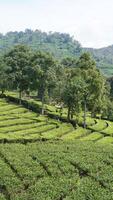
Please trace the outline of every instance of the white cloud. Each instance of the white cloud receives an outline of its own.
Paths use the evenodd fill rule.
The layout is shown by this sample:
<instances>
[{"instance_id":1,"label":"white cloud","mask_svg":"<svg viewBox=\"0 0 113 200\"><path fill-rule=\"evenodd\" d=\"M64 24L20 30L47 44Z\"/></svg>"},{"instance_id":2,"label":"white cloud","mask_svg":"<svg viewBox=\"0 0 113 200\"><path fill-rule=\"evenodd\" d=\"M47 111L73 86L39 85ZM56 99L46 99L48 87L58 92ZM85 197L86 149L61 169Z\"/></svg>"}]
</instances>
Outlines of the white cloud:
<instances>
[{"instance_id":1,"label":"white cloud","mask_svg":"<svg viewBox=\"0 0 113 200\"><path fill-rule=\"evenodd\" d=\"M65 32L69 33L82 43L83 46L98 47L106 46L112 44L113 44L113 11L112 13L113 5L113 0L0 0L0 32L4 33L8 31L23 30L27 28L36 29L40 29L46 31L54 31Z\"/></svg>"}]
</instances>

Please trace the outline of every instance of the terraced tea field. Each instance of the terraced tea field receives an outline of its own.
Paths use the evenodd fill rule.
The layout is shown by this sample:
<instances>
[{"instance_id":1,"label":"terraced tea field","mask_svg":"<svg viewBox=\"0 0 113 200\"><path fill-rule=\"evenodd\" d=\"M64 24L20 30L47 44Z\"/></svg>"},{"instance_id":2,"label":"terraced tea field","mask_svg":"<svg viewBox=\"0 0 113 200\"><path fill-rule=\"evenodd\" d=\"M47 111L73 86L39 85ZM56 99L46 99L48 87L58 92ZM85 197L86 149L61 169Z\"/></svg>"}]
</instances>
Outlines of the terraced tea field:
<instances>
[{"instance_id":1,"label":"terraced tea field","mask_svg":"<svg viewBox=\"0 0 113 200\"><path fill-rule=\"evenodd\" d=\"M38 114L31 112L25 108L24 107L13 104L10 104L5 101L6 100L1 100L0 103L0 141L2 142L7 141L11 142L10 141L14 140L15 142L19 140L37 140L49 138L53 138L53 134L56 139L59 135L59 137L66 133L67 133L73 129L72 125L64 123L62 124L59 122L55 120L50 119L46 116L42 116Z\"/></svg>"},{"instance_id":2,"label":"terraced tea field","mask_svg":"<svg viewBox=\"0 0 113 200\"><path fill-rule=\"evenodd\" d=\"M88 200L113 200L113 145L112 147L113 139L113 122L87 117L87 129L83 129L80 122L78 127L76 129L70 124L61 122L57 120L49 118L46 116L42 116L27 109L22 106L7 102L5 99L0 99L0 200Z\"/></svg>"},{"instance_id":3,"label":"terraced tea field","mask_svg":"<svg viewBox=\"0 0 113 200\"><path fill-rule=\"evenodd\" d=\"M57 120L49 118L48 116L43 116L38 114L40 113L35 113L19 105L7 102L5 99L0 99L0 141L1 143L10 142L18 142L20 141L24 143L31 141L46 140L58 139L61 140L75 140L77 139L85 141L90 141L102 143L113 143L113 122L108 121L106 120L94 119L88 116L87 119L87 129L82 128L82 116L80 119L79 126L75 129L72 125L67 123L63 123ZM55 116L59 114L54 111L53 111ZM53 109L49 111L49 112L53 110L54 110L52 106L48 109Z\"/></svg>"}]
</instances>

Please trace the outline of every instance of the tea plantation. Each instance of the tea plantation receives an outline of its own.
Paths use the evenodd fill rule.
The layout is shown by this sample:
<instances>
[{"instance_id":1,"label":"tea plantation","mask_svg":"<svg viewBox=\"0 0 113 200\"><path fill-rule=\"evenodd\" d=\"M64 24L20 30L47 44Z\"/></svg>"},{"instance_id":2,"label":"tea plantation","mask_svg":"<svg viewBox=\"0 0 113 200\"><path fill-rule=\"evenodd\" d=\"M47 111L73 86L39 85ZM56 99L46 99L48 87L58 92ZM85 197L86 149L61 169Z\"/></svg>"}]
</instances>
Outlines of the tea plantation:
<instances>
[{"instance_id":1,"label":"tea plantation","mask_svg":"<svg viewBox=\"0 0 113 200\"><path fill-rule=\"evenodd\" d=\"M81 125L82 117L77 128L74 128L71 124L62 122L47 116L43 116L38 113L33 112L22 106L6 101L6 99L0 99L0 200L113 200L113 145L112 147L113 139L113 122L105 120L95 119L87 117L87 129L83 129ZM51 112L55 113L54 108Z\"/></svg>"}]
</instances>

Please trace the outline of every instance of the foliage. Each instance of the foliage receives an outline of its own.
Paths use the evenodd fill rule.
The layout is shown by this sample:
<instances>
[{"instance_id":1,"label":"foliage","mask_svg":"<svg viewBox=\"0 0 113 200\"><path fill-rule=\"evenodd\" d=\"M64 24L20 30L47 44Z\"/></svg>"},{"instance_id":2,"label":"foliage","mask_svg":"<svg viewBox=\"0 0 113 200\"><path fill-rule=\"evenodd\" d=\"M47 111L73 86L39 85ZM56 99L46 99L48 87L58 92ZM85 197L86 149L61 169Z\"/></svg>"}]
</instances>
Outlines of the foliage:
<instances>
[{"instance_id":1,"label":"foliage","mask_svg":"<svg viewBox=\"0 0 113 200\"><path fill-rule=\"evenodd\" d=\"M4 56L4 65L8 67L4 67L5 71L5 75L10 81L11 87L8 89L15 89L19 91L19 97L21 101L22 92L26 92L30 97L30 92L37 91L38 95L37 97L42 101L42 114L44 114L45 107L44 105L45 103L54 102L61 106L61 107L66 106L68 107L68 112L67 117L69 121L72 117L73 119L73 114L79 115L80 110L84 110L84 127L86 127L86 113L87 109L92 112L93 117L98 113L102 113L103 110L107 109L107 102L110 101L109 96L109 91L110 89L109 84L96 67L96 65L94 61L88 53L84 53L80 56L78 60L71 58L64 59L61 63L56 61L49 53L45 53L40 51L33 52L26 46L20 45L16 46L6 54Z\"/></svg>"},{"instance_id":2,"label":"foliage","mask_svg":"<svg viewBox=\"0 0 113 200\"><path fill-rule=\"evenodd\" d=\"M21 92L25 90L28 90L30 82L31 69L29 62L30 53L29 49L26 46L22 45L18 45L20 46L16 46L6 54L5 53L4 59L9 68L7 72L10 78L13 83L13 88L19 90L20 94L20 100L21 98Z\"/></svg>"},{"instance_id":3,"label":"foliage","mask_svg":"<svg viewBox=\"0 0 113 200\"><path fill-rule=\"evenodd\" d=\"M65 198L66 200L70 200L74 199L83 200L87 198L90 200L111 200L113 197L112 190L113 184L112 180L113 176L112 146L107 146L98 144L98 145L91 142L75 142L59 142L51 143L47 142L41 143L30 143L25 145L21 144L0 144L0 164L2 172L0 175L0 184L2 189L1 191L2 199L6 199L6 196L9 196L11 200L17 200L29 199L36 200L39 196L41 200L45 199L49 200Z\"/></svg>"},{"instance_id":4,"label":"foliage","mask_svg":"<svg viewBox=\"0 0 113 200\"><path fill-rule=\"evenodd\" d=\"M79 42L73 39L69 34L56 32L53 33L51 32L48 33L37 30L33 31L29 29L26 29L25 32L19 31L21 32L9 32L5 35L1 35L0 39L1 53L8 50L13 46L22 44L27 45L33 50L39 51L49 52L57 58L61 58L75 56L75 55L77 56L80 54L81 50L81 46Z\"/></svg>"},{"instance_id":5,"label":"foliage","mask_svg":"<svg viewBox=\"0 0 113 200\"><path fill-rule=\"evenodd\" d=\"M42 113L44 113L43 106L44 108L44 104L47 99L48 95L48 90L51 91L48 89L54 88L55 80L55 61L50 54L47 53L37 52L31 57L31 61L30 61L32 66L36 68L37 68L37 74L36 79L38 83L37 87L38 91L38 97L41 99L42 103ZM34 88L36 88L35 86L34 84Z\"/></svg>"},{"instance_id":6,"label":"foliage","mask_svg":"<svg viewBox=\"0 0 113 200\"><path fill-rule=\"evenodd\" d=\"M2 91L2 95L5 91L5 90L10 88L10 78L8 74L7 73L8 68L5 63L2 57L0 60L0 90Z\"/></svg>"},{"instance_id":7,"label":"foliage","mask_svg":"<svg viewBox=\"0 0 113 200\"><path fill-rule=\"evenodd\" d=\"M82 99L82 94L84 86L84 84L83 80L79 77L72 77L74 78L69 78L71 79L67 80L63 91L62 96L63 101L68 108L68 118L70 121L70 115L72 116L76 110L76 112L80 112L80 108Z\"/></svg>"},{"instance_id":8,"label":"foliage","mask_svg":"<svg viewBox=\"0 0 113 200\"><path fill-rule=\"evenodd\" d=\"M70 59L69 57L77 58L82 52L86 51L91 53L93 57L96 61L97 66L105 76L111 76L113 73L112 67L113 63L113 57L112 59L113 51L113 46L111 46L104 48L98 49L86 48L82 48L79 42L69 35L70 34L55 32L50 32L48 33L37 30L33 31L29 29L27 29L23 32L24 31L16 32L18 31L13 32L9 32L4 35L0 33L0 54L2 54L7 51L13 46L22 44L27 45L33 49L31 50L38 50L46 52L50 52L56 58L62 60L69 58L69 60L68 64L70 63Z\"/></svg>"}]
</instances>

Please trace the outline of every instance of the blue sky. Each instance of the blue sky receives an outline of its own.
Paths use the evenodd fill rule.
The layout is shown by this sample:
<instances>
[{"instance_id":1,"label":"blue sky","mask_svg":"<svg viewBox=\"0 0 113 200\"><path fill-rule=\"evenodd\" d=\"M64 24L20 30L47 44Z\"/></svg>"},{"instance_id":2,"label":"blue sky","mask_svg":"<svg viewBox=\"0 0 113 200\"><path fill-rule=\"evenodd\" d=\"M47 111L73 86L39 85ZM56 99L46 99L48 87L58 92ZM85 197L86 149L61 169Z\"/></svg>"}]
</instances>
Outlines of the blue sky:
<instances>
[{"instance_id":1,"label":"blue sky","mask_svg":"<svg viewBox=\"0 0 113 200\"><path fill-rule=\"evenodd\" d=\"M105 46L113 44L113 0L0 0L0 32L5 33L9 31L16 31L25 30L26 28L30 28L34 30L39 29L43 31L55 31L64 32L68 33L81 42L82 46L99 48Z\"/></svg>"}]
</instances>

